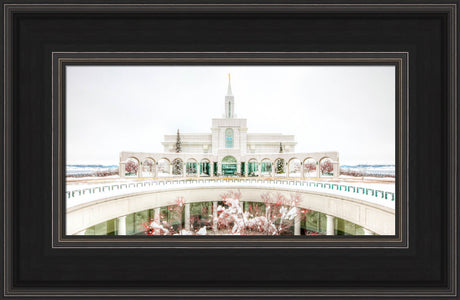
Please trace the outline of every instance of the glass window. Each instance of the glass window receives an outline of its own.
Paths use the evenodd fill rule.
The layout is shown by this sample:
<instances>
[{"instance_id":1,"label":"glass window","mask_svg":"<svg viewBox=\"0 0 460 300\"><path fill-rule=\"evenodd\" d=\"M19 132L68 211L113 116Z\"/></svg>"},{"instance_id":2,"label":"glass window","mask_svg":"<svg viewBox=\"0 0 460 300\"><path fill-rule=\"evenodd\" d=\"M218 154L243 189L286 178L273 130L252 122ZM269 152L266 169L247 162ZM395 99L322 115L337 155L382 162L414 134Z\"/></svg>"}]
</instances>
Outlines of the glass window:
<instances>
[{"instance_id":1,"label":"glass window","mask_svg":"<svg viewBox=\"0 0 460 300\"><path fill-rule=\"evenodd\" d=\"M225 132L225 147L228 148L233 148L233 130L231 128L227 128Z\"/></svg>"}]
</instances>

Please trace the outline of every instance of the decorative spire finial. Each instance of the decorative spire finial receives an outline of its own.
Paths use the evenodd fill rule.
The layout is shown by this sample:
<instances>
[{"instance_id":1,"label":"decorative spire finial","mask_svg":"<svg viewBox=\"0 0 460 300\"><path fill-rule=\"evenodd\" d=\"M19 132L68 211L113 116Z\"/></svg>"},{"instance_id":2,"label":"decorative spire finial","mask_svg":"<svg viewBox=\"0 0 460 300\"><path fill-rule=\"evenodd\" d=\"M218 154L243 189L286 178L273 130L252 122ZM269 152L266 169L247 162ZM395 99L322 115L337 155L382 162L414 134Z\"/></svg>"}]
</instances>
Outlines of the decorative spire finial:
<instances>
[{"instance_id":1,"label":"decorative spire finial","mask_svg":"<svg viewBox=\"0 0 460 300\"><path fill-rule=\"evenodd\" d=\"M228 81L229 79L228 85L227 96L232 96L233 94L232 95L231 84L231 76L229 72L228 75Z\"/></svg>"}]
</instances>

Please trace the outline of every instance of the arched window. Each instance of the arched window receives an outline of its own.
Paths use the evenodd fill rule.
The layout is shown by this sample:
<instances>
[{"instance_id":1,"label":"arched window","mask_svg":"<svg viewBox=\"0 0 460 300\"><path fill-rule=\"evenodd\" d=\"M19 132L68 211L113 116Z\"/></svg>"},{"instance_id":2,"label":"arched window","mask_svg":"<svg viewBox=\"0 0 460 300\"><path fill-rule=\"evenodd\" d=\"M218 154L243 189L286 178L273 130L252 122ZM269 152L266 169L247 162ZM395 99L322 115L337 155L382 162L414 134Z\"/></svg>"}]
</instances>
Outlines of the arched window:
<instances>
[{"instance_id":1,"label":"arched window","mask_svg":"<svg viewBox=\"0 0 460 300\"><path fill-rule=\"evenodd\" d=\"M228 148L233 148L233 130L231 128L227 128L225 132L225 147Z\"/></svg>"}]
</instances>

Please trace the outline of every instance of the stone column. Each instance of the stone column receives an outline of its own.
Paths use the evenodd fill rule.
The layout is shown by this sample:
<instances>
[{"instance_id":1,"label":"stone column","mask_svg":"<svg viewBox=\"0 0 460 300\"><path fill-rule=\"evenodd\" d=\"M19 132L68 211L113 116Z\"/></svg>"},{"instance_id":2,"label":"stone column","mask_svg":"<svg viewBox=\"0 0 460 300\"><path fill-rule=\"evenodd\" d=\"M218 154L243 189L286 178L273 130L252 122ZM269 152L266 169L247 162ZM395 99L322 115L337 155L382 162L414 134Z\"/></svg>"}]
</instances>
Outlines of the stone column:
<instances>
[{"instance_id":1,"label":"stone column","mask_svg":"<svg viewBox=\"0 0 460 300\"><path fill-rule=\"evenodd\" d=\"M187 170L186 169L186 163L183 164L182 175L184 177L186 177Z\"/></svg>"},{"instance_id":2,"label":"stone column","mask_svg":"<svg viewBox=\"0 0 460 300\"><path fill-rule=\"evenodd\" d=\"M301 222L300 209L298 208L296 208L296 215L294 219L294 235L298 236L299 235L301 234Z\"/></svg>"},{"instance_id":3,"label":"stone column","mask_svg":"<svg viewBox=\"0 0 460 300\"><path fill-rule=\"evenodd\" d=\"M124 162L120 162L119 171L119 175L121 178L125 178L125 171L126 173L125 167L126 163Z\"/></svg>"},{"instance_id":4,"label":"stone column","mask_svg":"<svg viewBox=\"0 0 460 300\"><path fill-rule=\"evenodd\" d=\"M196 169L196 174L199 178L200 174L200 169L201 165L200 167L200 162L197 162L196 165L197 166Z\"/></svg>"},{"instance_id":5,"label":"stone column","mask_svg":"<svg viewBox=\"0 0 460 300\"><path fill-rule=\"evenodd\" d=\"M335 233L335 227L334 229L335 222L335 218L334 216L326 215L327 219L327 225L326 229L327 235L334 235Z\"/></svg>"},{"instance_id":6,"label":"stone column","mask_svg":"<svg viewBox=\"0 0 460 300\"><path fill-rule=\"evenodd\" d=\"M259 163L258 164L258 175L260 178L261 174L261 165L263 164Z\"/></svg>"},{"instance_id":7,"label":"stone column","mask_svg":"<svg viewBox=\"0 0 460 300\"><path fill-rule=\"evenodd\" d=\"M190 230L190 203L186 203L184 206L185 211L184 216L184 229L186 230Z\"/></svg>"},{"instance_id":8,"label":"stone column","mask_svg":"<svg viewBox=\"0 0 460 300\"><path fill-rule=\"evenodd\" d=\"M240 174L241 174L241 161L237 161L237 173Z\"/></svg>"},{"instance_id":9,"label":"stone column","mask_svg":"<svg viewBox=\"0 0 460 300\"><path fill-rule=\"evenodd\" d=\"M222 166L220 162L218 162L217 165L218 170L217 171L218 174L223 175L221 174L222 172Z\"/></svg>"},{"instance_id":10,"label":"stone column","mask_svg":"<svg viewBox=\"0 0 460 300\"><path fill-rule=\"evenodd\" d=\"M249 162L244 162L244 167L245 165L244 172L244 177L248 177Z\"/></svg>"},{"instance_id":11,"label":"stone column","mask_svg":"<svg viewBox=\"0 0 460 300\"><path fill-rule=\"evenodd\" d=\"M138 178L141 178L142 176L142 162L139 162L138 167Z\"/></svg>"},{"instance_id":12,"label":"stone column","mask_svg":"<svg viewBox=\"0 0 460 300\"><path fill-rule=\"evenodd\" d=\"M304 169L304 164L305 163L301 162L301 168L300 166L301 170L301 179L304 179L305 178Z\"/></svg>"},{"instance_id":13,"label":"stone column","mask_svg":"<svg viewBox=\"0 0 460 300\"><path fill-rule=\"evenodd\" d=\"M173 167L171 163L169 165L169 176L172 176L172 173Z\"/></svg>"},{"instance_id":14,"label":"stone column","mask_svg":"<svg viewBox=\"0 0 460 300\"><path fill-rule=\"evenodd\" d=\"M210 177L214 177L214 163L212 162L210 162Z\"/></svg>"},{"instance_id":15,"label":"stone column","mask_svg":"<svg viewBox=\"0 0 460 300\"><path fill-rule=\"evenodd\" d=\"M161 208L155 208L154 213L154 222L157 224L161 224L161 218L160 216ZM157 227L154 232L156 236L160 234L160 231Z\"/></svg>"},{"instance_id":16,"label":"stone column","mask_svg":"<svg viewBox=\"0 0 460 300\"><path fill-rule=\"evenodd\" d=\"M117 218L117 235L126 235L126 215Z\"/></svg>"},{"instance_id":17,"label":"stone column","mask_svg":"<svg viewBox=\"0 0 460 300\"><path fill-rule=\"evenodd\" d=\"M275 163L273 162L271 162L271 177L275 177Z\"/></svg>"},{"instance_id":18,"label":"stone column","mask_svg":"<svg viewBox=\"0 0 460 300\"><path fill-rule=\"evenodd\" d=\"M364 232L364 235L373 235L375 234L371 231L365 228L363 228Z\"/></svg>"},{"instance_id":19,"label":"stone column","mask_svg":"<svg viewBox=\"0 0 460 300\"><path fill-rule=\"evenodd\" d=\"M319 178L320 176L320 162L317 162L316 169L316 178Z\"/></svg>"},{"instance_id":20,"label":"stone column","mask_svg":"<svg viewBox=\"0 0 460 300\"><path fill-rule=\"evenodd\" d=\"M334 177L338 177L340 175L339 164L338 162L333 162L333 175Z\"/></svg>"},{"instance_id":21,"label":"stone column","mask_svg":"<svg viewBox=\"0 0 460 300\"><path fill-rule=\"evenodd\" d=\"M212 224L212 229L215 234L217 233L217 211L218 203L217 201L213 201L213 210L212 217L213 215Z\"/></svg>"},{"instance_id":22,"label":"stone column","mask_svg":"<svg viewBox=\"0 0 460 300\"><path fill-rule=\"evenodd\" d=\"M156 178L158 177L158 165L156 162L153 167L153 177Z\"/></svg>"}]
</instances>

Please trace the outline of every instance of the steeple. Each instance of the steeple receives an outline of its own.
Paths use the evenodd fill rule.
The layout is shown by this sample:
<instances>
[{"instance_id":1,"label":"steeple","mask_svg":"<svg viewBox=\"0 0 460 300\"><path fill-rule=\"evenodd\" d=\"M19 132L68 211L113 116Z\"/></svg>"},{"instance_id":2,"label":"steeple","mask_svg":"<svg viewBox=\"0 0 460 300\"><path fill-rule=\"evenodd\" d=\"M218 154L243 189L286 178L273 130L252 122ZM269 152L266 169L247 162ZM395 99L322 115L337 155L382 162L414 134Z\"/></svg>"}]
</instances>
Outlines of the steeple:
<instances>
[{"instance_id":1,"label":"steeple","mask_svg":"<svg viewBox=\"0 0 460 300\"><path fill-rule=\"evenodd\" d=\"M227 93L225 97L225 118L233 118L234 116L234 97L232 93L231 86L231 81L230 72L228 75L228 86Z\"/></svg>"},{"instance_id":2,"label":"steeple","mask_svg":"<svg viewBox=\"0 0 460 300\"><path fill-rule=\"evenodd\" d=\"M228 83L227 96L233 96L231 88L231 76L229 72L228 77Z\"/></svg>"}]
</instances>

